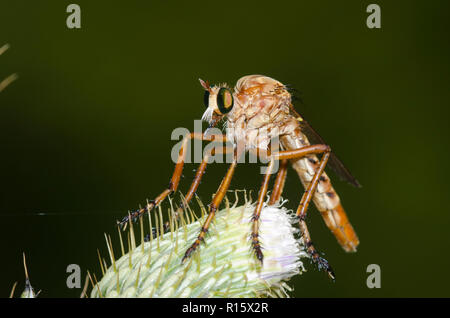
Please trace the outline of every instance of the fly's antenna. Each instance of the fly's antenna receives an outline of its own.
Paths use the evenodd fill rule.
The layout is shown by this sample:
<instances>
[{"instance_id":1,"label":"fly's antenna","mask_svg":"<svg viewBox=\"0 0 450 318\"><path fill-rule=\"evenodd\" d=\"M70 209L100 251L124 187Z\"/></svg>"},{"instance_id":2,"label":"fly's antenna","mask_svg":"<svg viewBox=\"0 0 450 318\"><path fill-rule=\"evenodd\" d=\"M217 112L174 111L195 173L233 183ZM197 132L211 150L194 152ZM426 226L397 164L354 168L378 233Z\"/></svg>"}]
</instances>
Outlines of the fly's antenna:
<instances>
[{"instance_id":1,"label":"fly's antenna","mask_svg":"<svg viewBox=\"0 0 450 318\"><path fill-rule=\"evenodd\" d=\"M203 81L203 80L199 78L200 83L203 88L208 91L211 92L211 88L209 82L210 81Z\"/></svg>"}]
</instances>

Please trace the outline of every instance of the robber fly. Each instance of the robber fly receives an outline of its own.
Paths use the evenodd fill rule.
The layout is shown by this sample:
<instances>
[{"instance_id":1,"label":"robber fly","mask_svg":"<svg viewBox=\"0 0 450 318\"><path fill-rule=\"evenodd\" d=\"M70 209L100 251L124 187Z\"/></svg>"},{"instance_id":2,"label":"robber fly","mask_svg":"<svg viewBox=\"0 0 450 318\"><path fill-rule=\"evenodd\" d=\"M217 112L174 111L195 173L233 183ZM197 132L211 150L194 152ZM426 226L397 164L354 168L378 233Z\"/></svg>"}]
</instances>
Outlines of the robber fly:
<instances>
[{"instance_id":1,"label":"robber fly","mask_svg":"<svg viewBox=\"0 0 450 318\"><path fill-rule=\"evenodd\" d=\"M308 207L311 200L320 212L326 224L346 252L355 252L360 241L348 219L337 194L331 184L330 179L324 171L327 164L343 179L356 187L360 186L358 182L350 173L322 139L312 128L305 119L296 112L292 104L292 97L287 87L277 80L261 75L251 75L240 78L233 90L225 84L214 86L200 79L200 82L205 91L204 98L206 109L202 118L209 123L209 127L215 127L222 119L226 121L227 131L226 135L212 136L205 134L191 133L184 138L172 178L167 189L143 208L134 212L130 217L135 218L159 205L167 196L177 190L182 172L187 149L187 144L190 139L227 142L234 146L222 148L224 153L233 152L234 158L210 204L207 217L196 240L186 252L183 261L195 251L203 240L211 222L228 189L237 164L237 158L243 153L264 151L269 159L268 167L261 186L252 219L251 243L257 258L262 262L263 256L258 236L259 220L269 186L271 170L277 160L280 164L268 204L275 204L280 200L286 179L288 165L291 165L298 175L305 189L296 211L303 240L310 256L320 269L324 269L333 280L334 274L328 262L318 254L313 244L305 221ZM197 171L194 179L185 197L185 204L189 203L197 189L208 163L210 153L205 155ZM270 152L270 140L275 137L279 138L282 150ZM128 216L121 220L123 224L128 221ZM184 204L177 211L181 213ZM265 134L259 134L263 129Z\"/></svg>"}]
</instances>

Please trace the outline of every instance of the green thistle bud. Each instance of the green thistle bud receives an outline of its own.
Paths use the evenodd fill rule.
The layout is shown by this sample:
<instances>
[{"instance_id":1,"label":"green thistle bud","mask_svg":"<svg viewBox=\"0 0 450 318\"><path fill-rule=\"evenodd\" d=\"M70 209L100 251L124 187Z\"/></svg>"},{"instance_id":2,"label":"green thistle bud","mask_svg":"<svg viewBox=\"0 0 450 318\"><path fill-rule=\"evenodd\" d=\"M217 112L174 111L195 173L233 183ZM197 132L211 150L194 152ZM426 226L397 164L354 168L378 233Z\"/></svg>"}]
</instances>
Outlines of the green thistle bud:
<instances>
[{"instance_id":1,"label":"green thistle bud","mask_svg":"<svg viewBox=\"0 0 450 318\"><path fill-rule=\"evenodd\" d=\"M133 228L129 230L130 251L124 255L122 243L122 257L115 261L111 241L107 239L108 249L112 263L106 271L101 261L103 277L93 288L90 297L265 297L269 296L280 297L287 296L286 290L291 290L286 282L291 277L304 271L303 265L300 259L307 256L301 239L296 239L299 230L293 227L294 219L291 213L282 206L265 206L261 214L259 236L264 255L263 265L257 260L251 247L251 219L255 206L247 202L244 206L226 208L217 213L204 241L190 258L182 264L181 260L185 252L196 239L204 220L205 216L195 221L191 212L192 223L183 219L190 217L186 211L180 221L170 220L170 231L136 247ZM159 221L157 213L153 213L159 226L159 233L162 233L161 209ZM141 220L141 233L143 228Z\"/></svg>"}]
</instances>

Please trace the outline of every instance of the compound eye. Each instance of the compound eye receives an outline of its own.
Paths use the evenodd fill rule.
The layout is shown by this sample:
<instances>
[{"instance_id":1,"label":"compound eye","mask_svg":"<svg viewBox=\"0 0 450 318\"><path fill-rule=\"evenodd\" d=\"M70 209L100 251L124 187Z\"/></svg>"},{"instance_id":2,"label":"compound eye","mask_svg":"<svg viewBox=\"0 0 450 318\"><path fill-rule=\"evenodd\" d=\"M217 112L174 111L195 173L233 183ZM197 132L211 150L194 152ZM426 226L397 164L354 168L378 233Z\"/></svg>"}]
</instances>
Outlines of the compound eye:
<instances>
[{"instance_id":1,"label":"compound eye","mask_svg":"<svg viewBox=\"0 0 450 318\"><path fill-rule=\"evenodd\" d=\"M225 114L231 111L234 103L233 96L230 90L226 88L220 88L220 89L217 96L217 104L219 111L223 114Z\"/></svg>"},{"instance_id":2,"label":"compound eye","mask_svg":"<svg viewBox=\"0 0 450 318\"><path fill-rule=\"evenodd\" d=\"M209 106L209 99L210 93L207 89L204 94L204 104L207 109Z\"/></svg>"}]
</instances>

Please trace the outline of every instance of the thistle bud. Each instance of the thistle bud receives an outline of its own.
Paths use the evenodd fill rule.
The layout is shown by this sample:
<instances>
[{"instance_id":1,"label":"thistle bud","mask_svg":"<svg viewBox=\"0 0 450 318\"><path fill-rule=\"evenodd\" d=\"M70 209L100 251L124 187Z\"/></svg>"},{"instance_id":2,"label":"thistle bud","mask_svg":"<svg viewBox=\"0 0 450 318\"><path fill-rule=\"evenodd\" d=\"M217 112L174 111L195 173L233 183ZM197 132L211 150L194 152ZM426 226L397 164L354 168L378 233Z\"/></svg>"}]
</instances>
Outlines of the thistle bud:
<instances>
[{"instance_id":1,"label":"thistle bud","mask_svg":"<svg viewBox=\"0 0 450 318\"><path fill-rule=\"evenodd\" d=\"M130 228L130 251L117 260L114 259L114 253L110 239L108 248L112 263L110 267L104 270L104 274L100 281L93 286L91 297L271 297L285 297L291 289L286 283L291 277L304 271L301 259L307 257L302 240L297 238L299 230L293 227L294 218L290 211L281 206L264 206L259 223L259 238L264 256L263 264L257 259L251 245L251 229L254 204L246 203L246 205L229 207L217 212L204 240L193 254L182 264L182 259L185 252L197 238L206 216L190 222L183 220L188 218L187 211L180 221L170 220L170 231L138 246L134 242L133 227ZM161 217L156 223L161 225ZM162 234L162 225L158 232ZM157 210L152 213L157 215Z\"/></svg>"}]
</instances>

